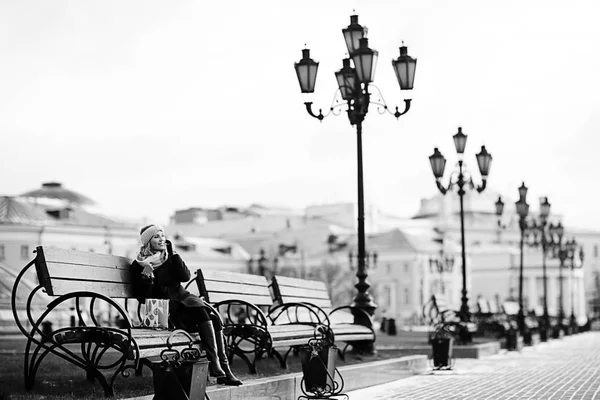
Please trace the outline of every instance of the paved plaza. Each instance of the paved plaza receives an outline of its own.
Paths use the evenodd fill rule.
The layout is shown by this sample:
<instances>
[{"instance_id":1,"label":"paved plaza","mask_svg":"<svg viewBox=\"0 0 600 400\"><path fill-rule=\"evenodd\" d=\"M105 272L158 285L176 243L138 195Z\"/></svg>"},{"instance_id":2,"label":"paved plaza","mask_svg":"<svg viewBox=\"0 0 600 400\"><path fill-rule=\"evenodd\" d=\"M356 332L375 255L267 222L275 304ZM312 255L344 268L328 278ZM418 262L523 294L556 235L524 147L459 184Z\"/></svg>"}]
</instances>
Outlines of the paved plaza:
<instances>
[{"instance_id":1,"label":"paved plaza","mask_svg":"<svg viewBox=\"0 0 600 400\"><path fill-rule=\"evenodd\" d=\"M517 399L521 400L600 399L600 332L589 332L546 343L542 343L532 348L528 347L519 352L505 352L482 359L457 359L453 371L428 373L369 388L348 393L351 400L381 400L388 399L401 400L444 399L485 400L489 399L500 400Z\"/></svg>"}]
</instances>

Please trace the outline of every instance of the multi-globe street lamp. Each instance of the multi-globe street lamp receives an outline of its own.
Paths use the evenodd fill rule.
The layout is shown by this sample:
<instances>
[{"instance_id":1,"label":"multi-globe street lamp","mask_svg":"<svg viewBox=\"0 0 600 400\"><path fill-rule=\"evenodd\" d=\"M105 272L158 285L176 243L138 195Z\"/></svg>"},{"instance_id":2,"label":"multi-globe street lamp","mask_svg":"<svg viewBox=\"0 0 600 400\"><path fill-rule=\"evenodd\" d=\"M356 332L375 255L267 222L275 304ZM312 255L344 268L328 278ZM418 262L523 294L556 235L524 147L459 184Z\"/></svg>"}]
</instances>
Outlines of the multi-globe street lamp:
<instances>
[{"instance_id":1,"label":"multi-globe street lamp","mask_svg":"<svg viewBox=\"0 0 600 400\"><path fill-rule=\"evenodd\" d=\"M371 104L377 105L380 112L388 112L397 118L409 111L411 99L405 99L404 111L400 112L397 106L395 113L389 110L378 88L372 84L379 52L370 48L366 37L367 29L359 24L357 15L351 15L350 25L342 31L350 58L342 59L342 68L334 73L339 87L327 114L323 115L321 109L317 115L312 111L312 101L304 102L309 115L321 121L329 114L340 115L341 107L345 107L351 125L356 126L357 142L358 249L356 294L352 304L355 322L369 326L371 325L370 318L364 314L372 315L377 307L368 291L370 286L367 282L364 213L363 169L362 160L362 124ZM294 64L302 94L314 94L317 72L319 63L311 59L309 49L302 49L302 60ZM391 62L401 90L412 90L417 61L408 55L406 46L400 46L400 57Z\"/></svg>"},{"instance_id":2,"label":"multi-globe street lamp","mask_svg":"<svg viewBox=\"0 0 600 400\"><path fill-rule=\"evenodd\" d=\"M453 273L453 268L455 261L454 257L450 254L445 254L443 247L443 240L442 243L442 247L439 251L438 255L434 257L430 257L429 260L430 273L439 273L440 291L442 295L446 295L445 294L444 273Z\"/></svg>"},{"instance_id":3,"label":"multi-globe street lamp","mask_svg":"<svg viewBox=\"0 0 600 400\"><path fill-rule=\"evenodd\" d=\"M465 186L476 188L477 192L482 192L486 188L487 180L490 168L492 157L482 145L480 153L475 154L482 179L482 184L478 186L475 185L470 174L466 171L463 158L467 139L467 135L463 134L462 130L459 126L457 133L453 137L456 150L458 157L458 170L453 172L450 176L449 184L446 188L441 182L446 164L446 160L436 147L433 154L429 158L432 170L438 188L443 195L454 186L458 186L458 193L460 200L461 245L462 251L462 288L461 307L459 313L461 320L466 322L470 322L470 312L468 302L466 260L464 216L463 196L465 195Z\"/></svg>"},{"instance_id":4,"label":"multi-globe street lamp","mask_svg":"<svg viewBox=\"0 0 600 400\"><path fill-rule=\"evenodd\" d=\"M546 197L540 198L540 208L539 223L534 220L529 224L527 220L529 209L529 205L526 200L527 193L528 189L523 182L518 189L519 195L519 199L516 203L517 214L519 215L519 226L521 234L520 241L519 291L519 309L517 321L520 333L526 337L528 333L525 324L525 316L523 304L523 272L524 244L533 247L541 247L542 251L543 297L543 309L542 322L540 330L540 340L547 341L550 324L548 312L547 291L547 279L546 260L548 256L554 258L558 257L561 261L561 266L559 270L559 280L561 283L559 294L559 306L558 317L560 325L564 315L563 310L562 280L563 248L562 240L564 233L564 228L560 222L555 225L551 223L547 223L550 212L551 205ZM530 234L534 237L532 241L527 240Z\"/></svg>"}]
</instances>

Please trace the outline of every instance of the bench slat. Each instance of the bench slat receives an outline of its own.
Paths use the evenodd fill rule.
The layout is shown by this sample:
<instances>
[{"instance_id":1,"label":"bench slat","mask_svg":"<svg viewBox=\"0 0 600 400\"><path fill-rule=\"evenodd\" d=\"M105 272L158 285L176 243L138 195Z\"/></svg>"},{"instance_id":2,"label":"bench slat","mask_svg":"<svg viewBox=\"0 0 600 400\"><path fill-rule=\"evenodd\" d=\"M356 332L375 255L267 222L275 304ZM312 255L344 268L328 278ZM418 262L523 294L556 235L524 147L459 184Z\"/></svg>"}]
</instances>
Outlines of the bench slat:
<instances>
[{"instance_id":1,"label":"bench slat","mask_svg":"<svg viewBox=\"0 0 600 400\"><path fill-rule=\"evenodd\" d=\"M102 294L114 298L134 298L133 284L100 282L90 281L78 281L59 279L52 279L52 295L59 296L74 292L83 291L88 291Z\"/></svg>"},{"instance_id":2,"label":"bench slat","mask_svg":"<svg viewBox=\"0 0 600 400\"><path fill-rule=\"evenodd\" d=\"M270 297L250 295L243 295L227 293L215 292L209 291L209 298L211 303L216 303L228 300L238 300L245 301L260 307L271 307L273 304L272 300Z\"/></svg>"},{"instance_id":3,"label":"bench slat","mask_svg":"<svg viewBox=\"0 0 600 400\"><path fill-rule=\"evenodd\" d=\"M121 267L111 267L89 266L65 263L54 261L47 261L46 264L50 279L54 279L58 278L83 281L97 281L121 283L131 283L132 279L129 265L125 268Z\"/></svg>"},{"instance_id":4,"label":"bench slat","mask_svg":"<svg viewBox=\"0 0 600 400\"><path fill-rule=\"evenodd\" d=\"M327 299L318 299L307 297L293 297L282 295L284 303L305 302L313 304L327 312L332 308L331 300Z\"/></svg>"},{"instance_id":5,"label":"bench slat","mask_svg":"<svg viewBox=\"0 0 600 400\"><path fill-rule=\"evenodd\" d=\"M302 288L287 286L279 285L280 291L286 294L286 297L304 297L318 299L329 299L329 295L327 290L323 290L312 288Z\"/></svg>"},{"instance_id":6,"label":"bench slat","mask_svg":"<svg viewBox=\"0 0 600 400\"><path fill-rule=\"evenodd\" d=\"M314 280L308 280L300 278L296 278L288 277L277 276L276 279L280 287L293 287L297 288L310 289L327 292L326 284L322 281Z\"/></svg>"},{"instance_id":7,"label":"bench slat","mask_svg":"<svg viewBox=\"0 0 600 400\"><path fill-rule=\"evenodd\" d=\"M267 287L265 285L264 278L263 280L263 284L260 286L249 284L245 284L233 282L209 281L205 281L206 288L211 292L219 292L230 293L234 298L238 295L251 295L258 296L271 297Z\"/></svg>"},{"instance_id":8,"label":"bench slat","mask_svg":"<svg viewBox=\"0 0 600 400\"><path fill-rule=\"evenodd\" d=\"M44 246L43 249L44 257L47 263L52 262L68 263L73 264L80 265L104 267L123 268L128 269L132 261L125 257L110 255L106 254L86 252L82 251L54 248Z\"/></svg>"},{"instance_id":9,"label":"bench slat","mask_svg":"<svg viewBox=\"0 0 600 400\"><path fill-rule=\"evenodd\" d=\"M265 279L263 276L232 272L206 269L207 270L201 270L205 281L213 281L235 283L243 284L248 285L265 286Z\"/></svg>"}]
</instances>

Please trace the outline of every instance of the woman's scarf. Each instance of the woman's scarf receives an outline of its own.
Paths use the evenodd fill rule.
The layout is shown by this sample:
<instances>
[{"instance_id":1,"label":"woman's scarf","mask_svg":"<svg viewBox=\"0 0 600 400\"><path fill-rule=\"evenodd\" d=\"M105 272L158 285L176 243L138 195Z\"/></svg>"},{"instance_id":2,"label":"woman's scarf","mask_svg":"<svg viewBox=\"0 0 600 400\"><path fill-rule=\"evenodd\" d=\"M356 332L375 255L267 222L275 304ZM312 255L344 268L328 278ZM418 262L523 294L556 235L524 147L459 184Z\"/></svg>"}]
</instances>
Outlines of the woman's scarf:
<instances>
[{"instance_id":1,"label":"woman's scarf","mask_svg":"<svg viewBox=\"0 0 600 400\"><path fill-rule=\"evenodd\" d=\"M163 265L167 260L168 256L167 251L160 251L153 253L150 247L150 243L146 244L148 245L142 247L136 257L136 261L143 267L143 274L151 276L153 271Z\"/></svg>"}]
</instances>

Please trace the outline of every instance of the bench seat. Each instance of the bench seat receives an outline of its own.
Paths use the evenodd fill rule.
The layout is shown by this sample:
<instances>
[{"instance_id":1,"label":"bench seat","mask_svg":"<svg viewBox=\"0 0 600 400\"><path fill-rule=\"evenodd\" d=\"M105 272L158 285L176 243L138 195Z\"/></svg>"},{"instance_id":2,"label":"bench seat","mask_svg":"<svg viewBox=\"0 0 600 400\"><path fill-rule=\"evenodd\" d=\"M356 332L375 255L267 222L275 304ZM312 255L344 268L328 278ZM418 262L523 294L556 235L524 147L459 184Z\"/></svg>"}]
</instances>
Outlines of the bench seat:
<instances>
[{"instance_id":1,"label":"bench seat","mask_svg":"<svg viewBox=\"0 0 600 400\"><path fill-rule=\"evenodd\" d=\"M131 329L131 347L128 343L128 334L127 330L121 329L100 329L92 327L78 327L76 328L63 330L53 334L53 338L54 342L60 345L78 343L101 342L109 344L127 352L127 358L132 361L137 357L141 359L151 357L159 356L162 351L167 347L167 339L173 334L172 330L136 328ZM180 351L185 348L189 347L189 340L183 336L174 336L171 340L172 349ZM201 342L198 333L189 333L194 340L192 346L201 349Z\"/></svg>"}]
</instances>

